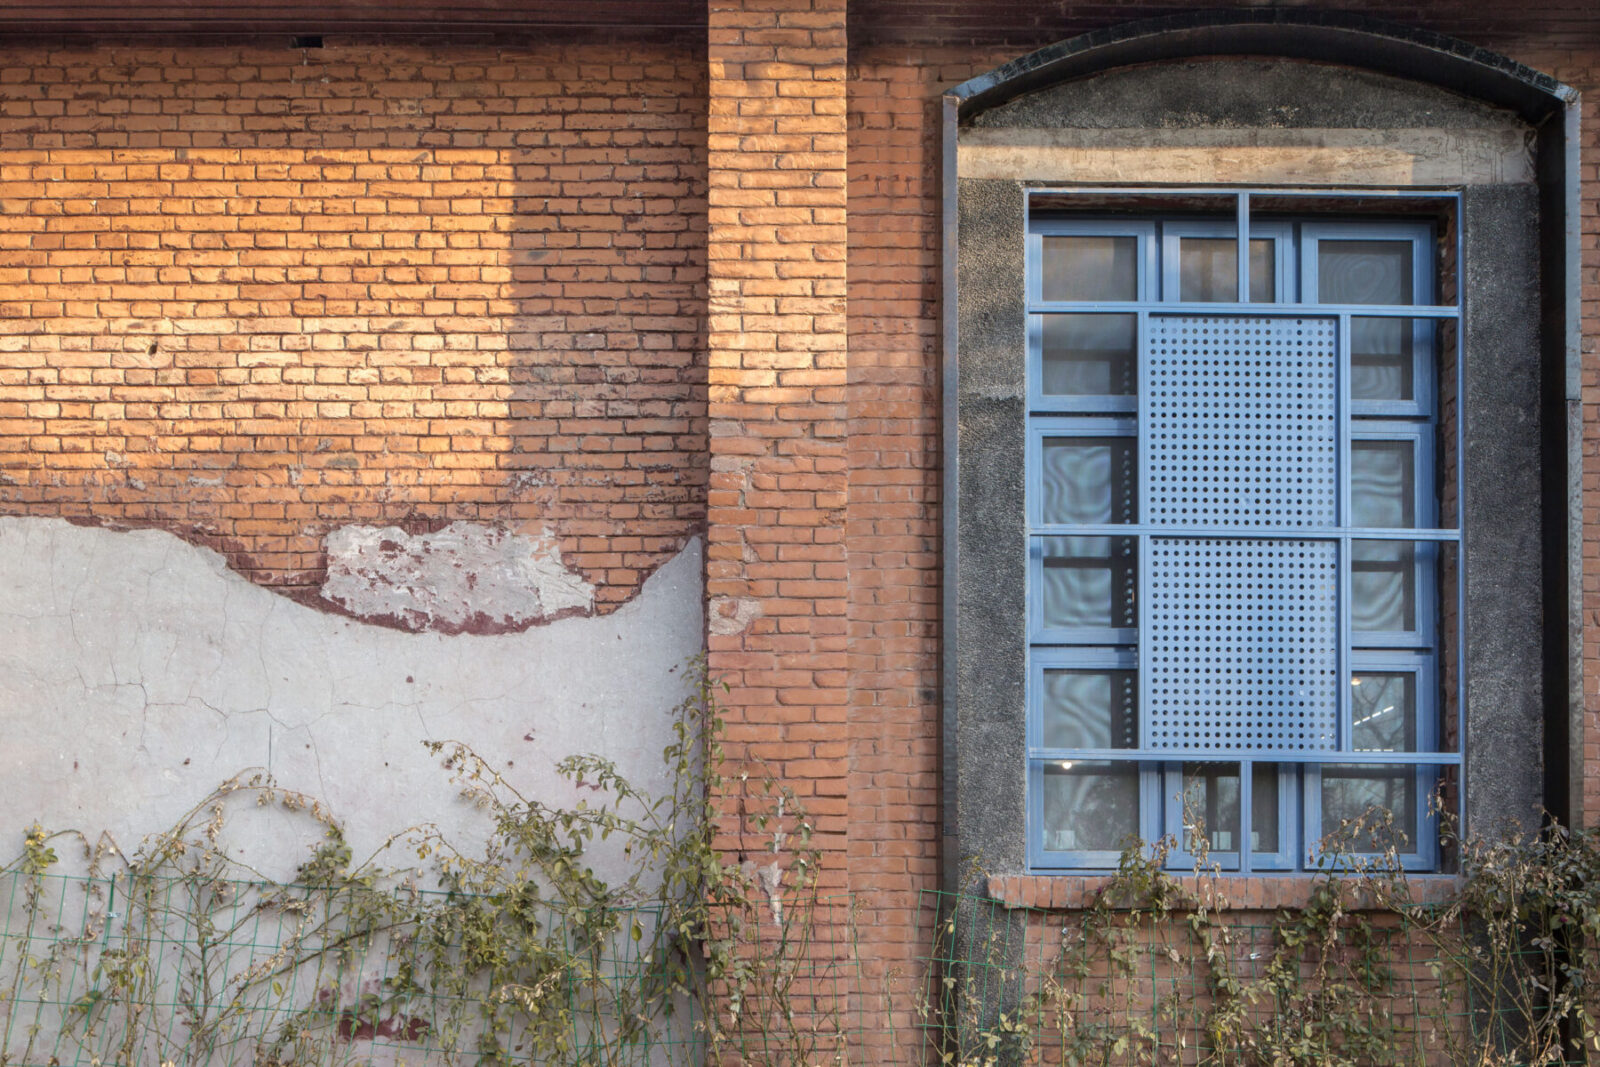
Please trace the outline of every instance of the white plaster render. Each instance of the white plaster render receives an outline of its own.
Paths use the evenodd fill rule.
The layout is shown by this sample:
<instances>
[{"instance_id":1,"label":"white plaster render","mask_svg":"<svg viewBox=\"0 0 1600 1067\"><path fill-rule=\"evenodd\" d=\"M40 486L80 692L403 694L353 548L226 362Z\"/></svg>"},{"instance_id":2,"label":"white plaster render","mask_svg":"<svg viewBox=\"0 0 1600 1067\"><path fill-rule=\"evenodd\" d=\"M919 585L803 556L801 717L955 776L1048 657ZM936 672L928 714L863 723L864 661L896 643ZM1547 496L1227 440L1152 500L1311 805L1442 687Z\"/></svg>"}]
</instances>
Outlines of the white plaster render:
<instances>
[{"instance_id":1,"label":"white plaster render","mask_svg":"<svg viewBox=\"0 0 1600 1067\"><path fill-rule=\"evenodd\" d=\"M963 130L958 148L957 172L963 178L1096 182L1402 185L1508 184L1533 181L1533 153L1526 132L1519 130L1418 128L1398 130L1312 129L1076 129L998 128Z\"/></svg>"},{"instance_id":2,"label":"white plaster render","mask_svg":"<svg viewBox=\"0 0 1600 1067\"><path fill-rule=\"evenodd\" d=\"M411 630L498 632L522 628L568 611L591 612L595 588L563 565L557 543L546 529L531 537L491 525L456 521L434 533L411 535L396 527L344 526L326 535L327 571L321 595L360 618L389 621Z\"/></svg>"},{"instance_id":3,"label":"white plaster render","mask_svg":"<svg viewBox=\"0 0 1600 1067\"><path fill-rule=\"evenodd\" d=\"M0 756L0 851L16 853L27 825L109 832L128 851L146 834L164 830L224 779L246 768L263 767L282 785L320 798L343 823L358 858L412 824L432 822L469 845L484 838L488 818L463 801L423 739L460 739L492 762L525 794L561 805L593 793L569 787L552 772L555 760L576 752L600 752L653 793L666 785L661 753L671 737L671 710L685 691L683 664L701 650L703 621L700 546L697 540L656 572L635 599L608 616L569 619L517 633L487 636L408 633L314 610L252 584L226 568L221 557L160 531L112 532L49 519L0 518L0 704L5 740ZM245 809L228 836L230 851L275 877L288 877L317 840L305 821L277 812ZM386 857L396 867L416 862L403 848Z\"/></svg>"}]
</instances>

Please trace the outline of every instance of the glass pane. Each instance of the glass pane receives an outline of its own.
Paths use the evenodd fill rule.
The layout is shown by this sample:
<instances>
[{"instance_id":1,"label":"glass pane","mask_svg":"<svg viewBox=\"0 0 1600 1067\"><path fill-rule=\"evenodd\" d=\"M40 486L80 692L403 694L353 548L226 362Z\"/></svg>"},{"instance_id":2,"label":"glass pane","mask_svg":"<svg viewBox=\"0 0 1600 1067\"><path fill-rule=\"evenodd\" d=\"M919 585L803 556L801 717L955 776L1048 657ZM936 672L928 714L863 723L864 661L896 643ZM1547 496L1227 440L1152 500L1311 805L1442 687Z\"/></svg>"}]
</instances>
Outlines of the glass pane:
<instances>
[{"instance_id":1,"label":"glass pane","mask_svg":"<svg viewBox=\"0 0 1600 1067\"><path fill-rule=\"evenodd\" d=\"M1051 537L1043 539L1042 623L1048 629L1126 628L1135 626L1136 542L1133 538L1086 537Z\"/></svg>"},{"instance_id":2,"label":"glass pane","mask_svg":"<svg viewBox=\"0 0 1600 1067\"><path fill-rule=\"evenodd\" d=\"M1238 302L1237 241L1230 238L1181 238L1180 242L1179 299L1185 302Z\"/></svg>"},{"instance_id":3,"label":"glass pane","mask_svg":"<svg viewBox=\"0 0 1600 1067\"><path fill-rule=\"evenodd\" d=\"M1052 748L1092 749L1135 748L1138 744L1135 673L1130 671L1046 669L1043 683L1043 745Z\"/></svg>"},{"instance_id":4,"label":"glass pane","mask_svg":"<svg viewBox=\"0 0 1600 1067\"><path fill-rule=\"evenodd\" d=\"M1045 765L1043 778L1043 846L1051 851L1119 851L1139 838L1139 768L1137 763L1064 761Z\"/></svg>"},{"instance_id":5,"label":"glass pane","mask_svg":"<svg viewBox=\"0 0 1600 1067\"><path fill-rule=\"evenodd\" d=\"M1415 400L1413 346L1416 324L1409 319L1354 317L1351 329L1351 396L1353 400Z\"/></svg>"},{"instance_id":6,"label":"glass pane","mask_svg":"<svg viewBox=\"0 0 1600 1067\"><path fill-rule=\"evenodd\" d=\"M1046 301L1133 301L1137 299L1137 262L1139 239L1133 236L1048 236L1042 238L1042 298Z\"/></svg>"},{"instance_id":7,"label":"glass pane","mask_svg":"<svg viewBox=\"0 0 1600 1067\"><path fill-rule=\"evenodd\" d=\"M1332 847L1343 847L1359 852L1378 852L1392 847L1401 852L1415 851L1418 804L1416 769L1411 767L1341 765L1325 765L1322 771L1322 833Z\"/></svg>"},{"instance_id":8,"label":"glass pane","mask_svg":"<svg viewBox=\"0 0 1600 1067\"><path fill-rule=\"evenodd\" d=\"M1279 773L1277 765L1258 763L1252 767L1252 797L1251 812L1252 822L1250 836L1252 852L1268 855L1279 854L1285 850L1286 844L1282 839L1282 828L1279 817Z\"/></svg>"},{"instance_id":9,"label":"glass pane","mask_svg":"<svg viewBox=\"0 0 1600 1067\"><path fill-rule=\"evenodd\" d=\"M1200 843L1197 839L1203 833L1205 848L1211 851L1235 851L1240 845L1240 789L1239 764L1208 763L1185 763L1183 767L1182 820L1184 828L1184 850L1196 852Z\"/></svg>"},{"instance_id":10,"label":"glass pane","mask_svg":"<svg viewBox=\"0 0 1600 1067\"><path fill-rule=\"evenodd\" d=\"M1356 441L1352 443L1351 490L1352 525L1360 527L1395 528L1410 528L1416 525L1415 447L1412 441Z\"/></svg>"},{"instance_id":11,"label":"glass pane","mask_svg":"<svg viewBox=\"0 0 1600 1067\"><path fill-rule=\"evenodd\" d=\"M1250 244L1250 272L1249 289L1251 302L1273 302L1278 299L1275 284L1275 242L1267 239L1251 239Z\"/></svg>"},{"instance_id":12,"label":"glass pane","mask_svg":"<svg viewBox=\"0 0 1600 1067\"><path fill-rule=\"evenodd\" d=\"M1416 631L1417 598L1416 583L1416 545L1410 542L1357 540L1351 542L1351 627L1357 631Z\"/></svg>"},{"instance_id":13,"label":"glass pane","mask_svg":"<svg viewBox=\"0 0 1600 1067\"><path fill-rule=\"evenodd\" d=\"M1110 438L1046 438L1043 443L1042 468L1043 489L1040 520L1045 524L1119 524L1135 522L1136 453L1133 437Z\"/></svg>"},{"instance_id":14,"label":"glass pane","mask_svg":"<svg viewBox=\"0 0 1600 1067\"><path fill-rule=\"evenodd\" d=\"M1416 752L1416 675L1410 672L1390 672L1360 671L1353 675L1351 704L1353 748L1358 751L1389 752Z\"/></svg>"},{"instance_id":15,"label":"glass pane","mask_svg":"<svg viewBox=\"0 0 1600 1067\"><path fill-rule=\"evenodd\" d=\"M1408 241L1376 240L1323 240L1318 241L1318 296L1321 303L1407 305L1414 303L1413 286L1413 244Z\"/></svg>"},{"instance_id":16,"label":"glass pane","mask_svg":"<svg viewBox=\"0 0 1600 1067\"><path fill-rule=\"evenodd\" d=\"M1042 342L1042 392L1047 395L1102 396L1113 395L1134 395L1137 391L1136 315L1048 315L1043 317Z\"/></svg>"},{"instance_id":17,"label":"glass pane","mask_svg":"<svg viewBox=\"0 0 1600 1067\"><path fill-rule=\"evenodd\" d=\"M1237 241L1232 238L1180 238L1179 299L1185 302L1236 302L1238 298L1237 257ZM1275 300L1275 243L1269 239L1251 239L1250 244L1250 300L1254 302L1271 302Z\"/></svg>"}]
</instances>

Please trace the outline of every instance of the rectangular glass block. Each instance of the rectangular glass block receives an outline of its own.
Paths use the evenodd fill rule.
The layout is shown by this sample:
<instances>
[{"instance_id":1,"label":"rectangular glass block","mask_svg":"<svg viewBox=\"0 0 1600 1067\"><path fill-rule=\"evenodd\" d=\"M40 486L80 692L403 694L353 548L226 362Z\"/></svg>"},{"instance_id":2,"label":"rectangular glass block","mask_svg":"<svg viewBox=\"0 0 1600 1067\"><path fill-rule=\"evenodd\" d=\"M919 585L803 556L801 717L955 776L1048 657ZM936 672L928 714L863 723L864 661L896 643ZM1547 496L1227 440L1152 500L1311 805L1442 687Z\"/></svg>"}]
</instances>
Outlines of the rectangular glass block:
<instances>
[{"instance_id":1,"label":"rectangular glass block","mask_svg":"<svg viewBox=\"0 0 1600 1067\"><path fill-rule=\"evenodd\" d=\"M1417 587L1417 546L1414 542L1356 540L1351 542L1351 628L1356 631L1381 632L1411 632L1417 629L1418 594Z\"/></svg>"},{"instance_id":2,"label":"rectangular glass block","mask_svg":"<svg viewBox=\"0 0 1600 1067\"><path fill-rule=\"evenodd\" d=\"M1139 839L1140 776L1137 762L1060 761L1045 765L1043 775L1043 848L1052 851L1119 851Z\"/></svg>"},{"instance_id":3,"label":"rectangular glass block","mask_svg":"<svg viewBox=\"0 0 1600 1067\"><path fill-rule=\"evenodd\" d=\"M1136 316L1128 314L1043 315L1042 338L1042 392L1048 396L1128 396L1137 394L1138 374L1136 339Z\"/></svg>"},{"instance_id":4,"label":"rectangular glass block","mask_svg":"<svg viewBox=\"0 0 1600 1067\"><path fill-rule=\"evenodd\" d=\"M1357 240L1323 239L1318 242L1318 301L1327 304L1406 305L1414 304L1413 243L1405 240Z\"/></svg>"},{"instance_id":5,"label":"rectangular glass block","mask_svg":"<svg viewBox=\"0 0 1600 1067\"><path fill-rule=\"evenodd\" d=\"M1135 440L1131 437L1082 438L1048 437L1043 440L1041 462L1042 497L1040 505L1040 522L1044 524L1123 524L1136 522L1136 496L1137 462Z\"/></svg>"},{"instance_id":6,"label":"rectangular glass block","mask_svg":"<svg viewBox=\"0 0 1600 1067\"><path fill-rule=\"evenodd\" d=\"M1087 629L1130 628L1136 625L1136 540L1132 538L1088 537L1042 537L1043 571L1041 594L1042 624L1046 629Z\"/></svg>"},{"instance_id":7,"label":"rectangular glass block","mask_svg":"<svg viewBox=\"0 0 1600 1067\"><path fill-rule=\"evenodd\" d=\"M1042 300L1049 301L1133 301L1139 299L1137 290L1139 238L1135 236L1043 236L1041 272Z\"/></svg>"},{"instance_id":8,"label":"rectangular glass block","mask_svg":"<svg viewBox=\"0 0 1600 1067\"><path fill-rule=\"evenodd\" d=\"M1351 525L1359 527L1386 528L1411 528L1416 526L1416 462L1414 442L1407 440L1385 441L1360 440L1351 442L1350 494L1351 502Z\"/></svg>"},{"instance_id":9,"label":"rectangular glass block","mask_svg":"<svg viewBox=\"0 0 1600 1067\"><path fill-rule=\"evenodd\" d=\"M1089 749L1136 748L1138 744L1136 675L1133 671L1049 668L1044 670L1042 699L1043 745L1048 748Z\"/></svg>"},{"instance_id":10,"label":"rectangular glass block","mask_svg":"<svg viewBox=\"0 0 1600 1067\"><path fill-rule=\"evenodd\" d=\"M1352 745L1356 751L1383 752L1409 752L1417 750L1417 678L1414 672L1367 671L1361 670L1352 675L1351 705Z\"/></svg>"},{"instance_id":11,"label":"rectangular glass block","mask_svg":"<svg viewBox=\"0 0 1600 1067\"><path fill-rule=\"evenodd\" d=\"M1321 777L1321 831L1327 846L1358 852L1381 852L1391 848L1400 853L1415 851L1419 805L1425 802L1418 794L1416 768L1405 766L1332 764L1323 766Z\"/></svg>"},{"instance_id":12,"label":"rectangular glass block","mask_svg":"<svg viewBox=\"0 0 1600 1067\"><path fill-rule=\"evenodd\" d=\"M1395 318L1353 317L1351 321L1351 351L1350 390L1352 400L1381 400L1410 401L1416 399L1414 349L1419 326L1414 320Z\"/></svg>"},{"instance_id":13,"label":"rectangular glass block","mask_svg":"<svg viewBox=\"0 0 1600 1067\"><path fill-rule=\"evenodd\" d=\"M1280 819L1279 770L1277 764L1257 763L1252 766L1252 789L1250 847L1252 852L1264 855L1276 855L1285 851L1287 846L1283 836L1285 828Z\"/></svg>"},{"instance_id":14,"label":"rectangular glass block","mask_svg":"<svg viewBox=\"0 0 1600 1067\"><path fill-rule=\"evenodd\" d=\"M1237 240L1233 238L1186 238L1180 238L1179 275L1179 299L1184 302L1238 302ZM1253 302L1271 302L1275 300L1275 243L1267 239L1251 239L1250 244L1249 300Z\"/></svg>"},{"instance_id":15,"label":"rectangular glass block","mask_svg":"<svg viewBox=\"0 0 1600 1067\"><path fill-rule=\"evenodd\" d=\"M1230 852L1239 849L1241 801L1239 765L1235 763L1204 762L1183 764L1182 817L1184 830L1183 849L1192 853L1200 850Z\"/></svg>"}]
</instances>

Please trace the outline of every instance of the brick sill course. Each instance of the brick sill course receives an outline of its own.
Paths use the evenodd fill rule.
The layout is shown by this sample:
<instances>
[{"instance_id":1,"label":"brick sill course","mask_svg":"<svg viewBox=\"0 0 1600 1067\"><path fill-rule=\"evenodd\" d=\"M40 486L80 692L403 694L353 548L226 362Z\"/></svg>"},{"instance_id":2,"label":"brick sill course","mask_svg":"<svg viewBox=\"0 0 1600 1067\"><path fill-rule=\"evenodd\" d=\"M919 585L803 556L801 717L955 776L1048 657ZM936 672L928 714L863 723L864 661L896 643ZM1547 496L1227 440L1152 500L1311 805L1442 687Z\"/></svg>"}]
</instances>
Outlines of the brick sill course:
<instances>
[{"instance_id":1,"label":"brick sill course","mask_svg":"<svg viewBox=\"0 0 1600 1067\"><path fill-rule=\"evenodd\" d=\"M1192 875L1175 876L1175 881L1190 894L1214 908L1255 911L1305 907L1322 878L1314 875L1232 875L1200 876ZM1008 907L1072 910L1092 907L1097 895L1114 881L1113 874L990 876L987 880L988 895ZM1461 881L1453 875L1413 875L1406 878L1412 905L1441 904L1453 898ZM1353 890L1360 883L1351 879L1352 893L1347 905L1353 910L1375 909L1374 901L1358 898Z\"/></svg>"}]
</instances>

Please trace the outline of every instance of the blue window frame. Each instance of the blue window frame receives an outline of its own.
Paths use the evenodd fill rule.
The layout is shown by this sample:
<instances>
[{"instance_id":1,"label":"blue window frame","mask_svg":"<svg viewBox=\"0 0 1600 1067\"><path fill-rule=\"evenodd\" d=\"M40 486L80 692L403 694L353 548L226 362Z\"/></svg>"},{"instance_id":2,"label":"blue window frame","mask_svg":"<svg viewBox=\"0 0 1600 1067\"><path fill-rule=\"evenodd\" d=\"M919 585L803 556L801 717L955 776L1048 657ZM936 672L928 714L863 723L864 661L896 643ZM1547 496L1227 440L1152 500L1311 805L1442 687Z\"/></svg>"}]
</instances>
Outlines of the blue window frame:
<instances>
[{"instance_id":1,"label":"blue window frame","mask_svg":"<svg viewBox=\"0 0 1600 1067\"><path fill-rule=\"evenodd\" d=\"M1303 870L1318 864L1334 840L1344 854L1390 853L1411 870L1438 869L1440 796L1460 802L1461 664L1452 642L1460 612L1459 533L1453 520L1459 441L1458 305L1441 303L1436 233L1432 223L1252 216L1251 193L1231 193L1236 209L1225 218L1088 218L1039 212L1028 224L1028 723L1029 863L1036 869L1113 867L1128 841L1173 838L1172 865L1208 864L1232 872Z\"/></svg>"}]
</instances>

